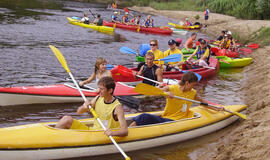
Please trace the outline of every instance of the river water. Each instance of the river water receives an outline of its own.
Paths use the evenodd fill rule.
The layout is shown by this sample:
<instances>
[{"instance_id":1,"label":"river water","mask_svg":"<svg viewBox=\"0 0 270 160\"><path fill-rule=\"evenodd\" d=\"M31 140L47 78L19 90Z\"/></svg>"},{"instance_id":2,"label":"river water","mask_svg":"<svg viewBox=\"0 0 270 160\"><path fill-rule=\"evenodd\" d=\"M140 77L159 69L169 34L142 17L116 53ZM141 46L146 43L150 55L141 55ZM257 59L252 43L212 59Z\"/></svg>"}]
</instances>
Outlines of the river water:
<instances>
[{"instance_id":1,"label":"river water","mask_svg":"<svg viewBox=\"0 0 270 160\"><path fill-rule=\"evenodd\" d=\"M93 13L99 13L105 19L109 20L112 13L105 5L57 0L52 1L48 0L39 1L37 0L0 0L0 47L1 51L0 56L0 87L35 85L43 85L59 83L63 83L68 76L50 49L49 44L56 46L64 56L71 71L75 78L79 80L86 79L92 73L95 61L98 56L106 58L109 64L126 64L134 62L136 55L122 54L119 50L123 45L138 51L140 44L148 43L152 39L158 39L160 45L160 49L164 51L168 49L167 40L181 37L184 42L191 34L190 32L185 36L174 35L170 36L144 34L117 29L113 35L105 34L81 27L68 24L66 17L70 17L74 16L81 17L85 11L91 18L91 15L88 10L90 8ZM44 122L57 121L59 117L67 114L79 118L88 118L87 114L80 116L76 116L76 109L81 104L49 104L45 105L36 105L5 107L0 107L0 128L5 127L26 124ZM196 88L201 96L217 103L226 105L242 103L241 96L239 92L243 77L242 69L235 69L233 70L221 70L220 74L200 83ZM182 146L175 148L166 146L147 150L132 152L134 159L159 159L174 160L173 155L178 155L184 159L188 159L188 152L183 152ZM163 26L175 21L162 16L153 16L156 25ZM83 159L121 159L118 153L117 155L86 158ZM208 37L200 33L198 37ZM180 143L173 146L179 146L184 143ZM194 149L199 146L194 145ZM159 149L163 151L161 155ZM130 13L137 14L135 11ZM147 16L142 14L143 18Z\"/></svg>"}]
</instances>

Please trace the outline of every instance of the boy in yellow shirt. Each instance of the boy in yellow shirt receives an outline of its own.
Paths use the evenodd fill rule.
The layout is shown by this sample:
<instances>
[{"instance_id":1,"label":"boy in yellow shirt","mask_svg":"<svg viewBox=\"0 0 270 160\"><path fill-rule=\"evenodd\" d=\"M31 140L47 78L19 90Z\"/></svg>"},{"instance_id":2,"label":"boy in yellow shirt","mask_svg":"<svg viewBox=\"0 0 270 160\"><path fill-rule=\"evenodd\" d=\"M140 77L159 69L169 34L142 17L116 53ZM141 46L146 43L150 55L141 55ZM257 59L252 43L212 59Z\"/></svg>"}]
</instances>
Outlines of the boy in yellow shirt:
<instances>
[{"instance_id":1,"label":"boy in yellow shirt","mask_svg":"<svg viewBox=\"0 0 270 160\"><path fill-rule=\"evenodd\" d=\"M133 118L134 122L132 122L130 126L145 125L160 123L177 120L185 118L189 118L194 116L194 113L191 111L189 109L192 104L192 102L187 101L174 98L173 99L174 95L177 96L182 97L193 100L196 100L207 103L207 102L203 100L196 94L196 90L192 88L196 85L198 79L196 75L192 72L188 72L183 75L181 80L179 84L171 85L166 86L161 89L166 92L167 92L168 96L167 98L166 96L166 105L163 114L160 116L144 113L140 115ZM218 109L214 108L210 106L204 106L215 110L224 110L223 106Z\"/></svg>"}]
</instances>

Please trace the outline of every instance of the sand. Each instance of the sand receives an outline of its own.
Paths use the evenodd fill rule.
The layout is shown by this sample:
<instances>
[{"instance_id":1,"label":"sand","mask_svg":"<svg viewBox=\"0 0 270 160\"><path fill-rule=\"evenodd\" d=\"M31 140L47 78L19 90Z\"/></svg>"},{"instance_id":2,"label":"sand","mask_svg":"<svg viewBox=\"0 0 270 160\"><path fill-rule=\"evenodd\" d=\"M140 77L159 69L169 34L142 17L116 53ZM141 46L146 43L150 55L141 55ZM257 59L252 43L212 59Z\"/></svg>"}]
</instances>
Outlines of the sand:
<instances>
[{"instance_id":1,"label":"sand","mask_svg":"<svg viewBox=\"0 0 270 160\"><path fill-rule=\"evenodd\" d=\"M224 160L263 160L270 159L270 97L270 45L268 46L254 50L250 55L253 59L254 62L250 65L244 68L244 77L240 92L244 95L244 102L248 105L247 120L242 120L232 126L226 131L226 135L220 133L220 139L213 145L203 146L198 154L196 159L205 160L213 159ZM208 27L202 29L202 31L209 35L217 37L221 30L227 29L247 37L250 34L263 26L270 27L270 21L260 20L240 20L233 17L220 14L210 13L208 23ZM182 21L188 16L192 22L197 21L204 23L204 17L203 12L187 11L179 11L155 10L149 7L137 7L135 6L129 9L151 14L163 15L176 20ZM194 15L200 15L200 20L195 20Z\"/></svg>"}]
</instances>

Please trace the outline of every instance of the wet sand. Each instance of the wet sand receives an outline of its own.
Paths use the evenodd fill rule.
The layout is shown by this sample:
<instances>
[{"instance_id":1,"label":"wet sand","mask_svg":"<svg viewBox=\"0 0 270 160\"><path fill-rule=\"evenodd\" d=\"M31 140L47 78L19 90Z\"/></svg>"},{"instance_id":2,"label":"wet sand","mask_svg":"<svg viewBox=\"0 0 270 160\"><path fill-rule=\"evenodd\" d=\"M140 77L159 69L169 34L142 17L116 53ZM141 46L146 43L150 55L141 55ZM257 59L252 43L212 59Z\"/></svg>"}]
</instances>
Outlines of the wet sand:
<instances>
[{"instance_id":1,"label":"wet sand","mask_svg":"<svg viewBox=\"0 0 270 160\"><path fill-rule=\"evenodd\" d=\"M195 156L190 155L192 159L207 159L230 160L268 159L270 156L270 145L269 141L270 135L270 82L270 45L265 47L254 50L249 56L253 58L253 63L250 65L244 68L244 79L242 80L242 84L240 92L244 95L244 102L248 105L247 120L242 120L223 131L228 134L225 134L218 132L219 140L215 142L210 142L201 146L201 149L196 151ZM263 26L270 27L270 21L262 20L240 20L233 17L220 14L210 13L208 23L208 27L202 29L202 32L212 36L217 37L222 30L227 29L245 37L256 31ZM204 17L203 12L187 11L179 11L155 10L149 7L137 7L135 6L129 9L151 14L156 14L166 16L182 22L188 16L192 22L197 21L204 23ZM195 20L194 15L199 15L201 19Z\"/></svg>"}]
</instances>

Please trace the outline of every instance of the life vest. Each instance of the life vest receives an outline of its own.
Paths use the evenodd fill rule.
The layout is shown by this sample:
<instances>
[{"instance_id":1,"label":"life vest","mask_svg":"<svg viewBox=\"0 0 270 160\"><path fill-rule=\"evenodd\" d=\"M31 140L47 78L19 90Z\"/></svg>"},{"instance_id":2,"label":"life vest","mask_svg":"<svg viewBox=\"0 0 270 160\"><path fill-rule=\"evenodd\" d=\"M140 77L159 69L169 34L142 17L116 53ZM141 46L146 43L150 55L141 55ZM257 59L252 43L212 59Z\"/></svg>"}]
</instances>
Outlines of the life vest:
<instances>
[{"instance_id":1,"label":"life vest","mask_svg":"<svg viewBox=\"0 0 270 160\"><path fill-rule=\"evenodd\" d=\"M209 63L209 61L211 53L210 54L211 50L210 48L209 50L208 45L205 49L201 49L200 45L199 47L198 45L198 51L197 49L196 55L197 59L198 59L202 58L205 53L206 50L208 49L209 52L209 56L206 58L206 62Z\"/></svg>"},{"instance_id":2,"label":"life vest","mask_svg":"<svg viewBox=\"0 0 270 160\"><path fill-rule=\"evenodd\" d=\"M112 14L112 19L115 21L117 21L117 16L113 15Z\"/></svg>"},{"instance_id":3,"label":"life vest","mask_svg":"<svg viewBox=\"0 0 270 160\"><path fill-rule=\"evenodd\" d=\"M147 27L151 26L150 25L151 20L149 19L147 19L145 23L145 26ZM152 25L151 27L153 27L153 22Z\"/></svg>"},{"instance_id":4,"label":"life vest","mask_svg":"<svg viewBox=\"0 0 270 160\"><path fill-rule=\"evenodd\" d=\"M124 16L123 18L123 22L126 23L128 22L128 16Z\"/></svg>"},{"instance_id":5,"label":"life vest","mask_svg":"<svg viewBox=\"0 0 270 160\"><path fill-rule=\"evenodd\" d=\"M157 77L155 73L157 72L155 71L159 68L158 66L154 64L150 69L147 64L144 64L144 69L143 67L142 75L147 78L157 81ZM155 86L156 84L156 83L143 79L143 83L144 83Z\"/></svg>"},{"instance_id":6,"label":"life vest","mask_svg":"<svg viewBox=\"0 0 270 160\"><path fill-rule=\"evenodd\" d=\"M102 26L103 24L103 20L104 19L100 18L97 23L97 26Z\"/></svg>"},{"instance_id":7,"label":"life vest","mask_svg":"<svg viewBox=\"0 0 270 160\"><path fill-rule=\"evenodd\" d=\"M225 42L224 38L222 41L223 45L222 44L221 48L229 49L230 46L232 42L233 41L229 40L226 42Z\"/></svg>"}]
</instances>

